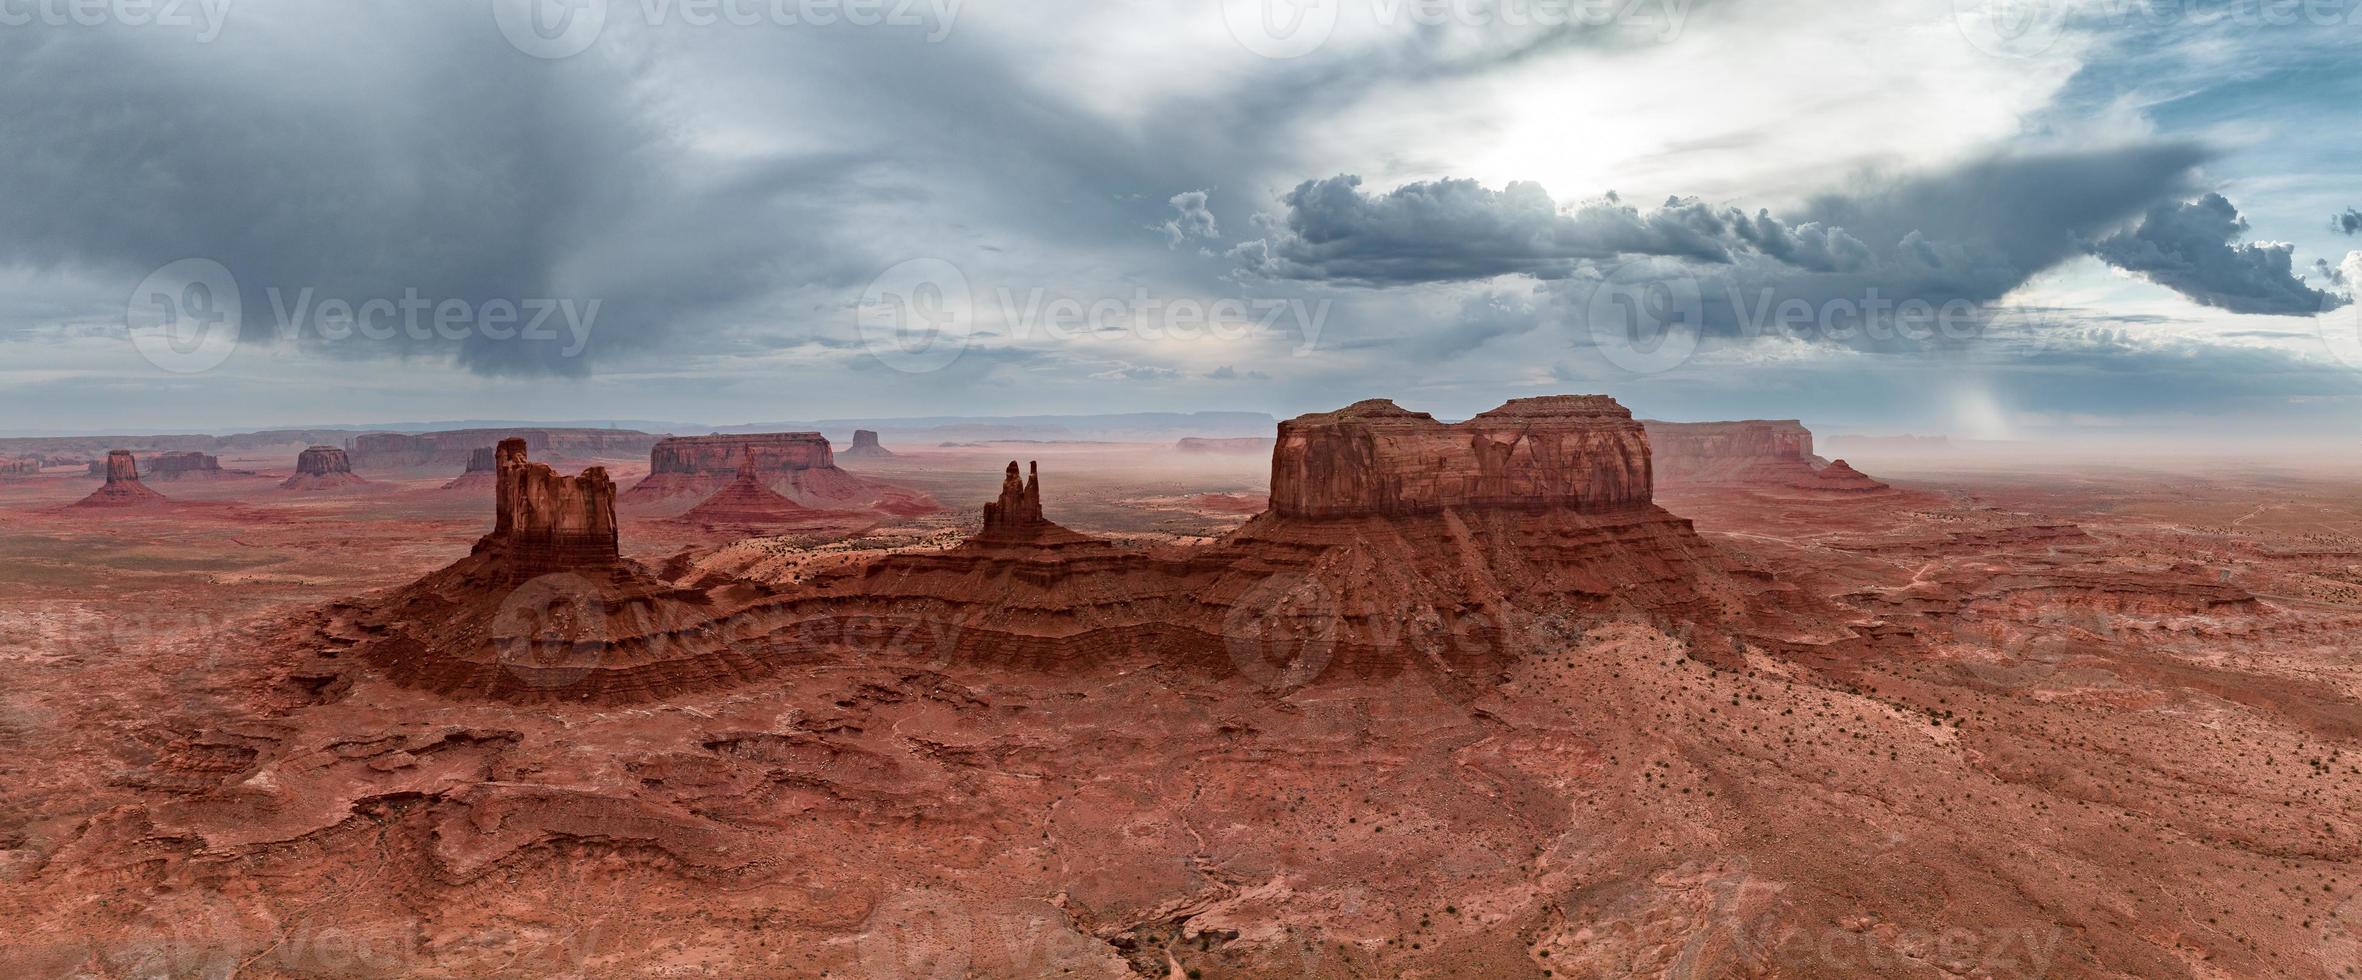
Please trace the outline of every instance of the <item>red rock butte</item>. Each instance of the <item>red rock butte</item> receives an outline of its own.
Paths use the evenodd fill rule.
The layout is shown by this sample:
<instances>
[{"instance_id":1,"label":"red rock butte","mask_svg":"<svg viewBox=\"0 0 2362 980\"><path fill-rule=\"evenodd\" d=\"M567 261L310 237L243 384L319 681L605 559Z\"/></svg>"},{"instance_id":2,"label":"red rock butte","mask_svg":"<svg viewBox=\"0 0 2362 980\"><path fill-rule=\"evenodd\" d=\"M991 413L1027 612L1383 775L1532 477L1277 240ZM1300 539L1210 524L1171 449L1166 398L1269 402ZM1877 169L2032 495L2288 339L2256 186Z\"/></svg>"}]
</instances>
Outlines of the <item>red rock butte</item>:
<instances>
[{"instance_id":1,"label":"red rock butte","mask_svg":"<svg viewBox=\"0 0 2362 980\"><path fill-rule=\"evenodd\" d=\"M497 470L496 447L484 446L473 450L461 475L443 485L442 490L485 489L492 488L496 484L495 474Z\"/></svg>"},{"instance_id":2,"label":"red rock butte","mask_svg":"<svg viewBox=\"0 0 2362 980\"><path fill-rule=\"evenodd\" d=\"M669 437L657 443L650 452L650 474L621 497L625 505L654 504L682 498L705 499L737 478L742 463L750 456L765 486L801 505L819 509L868 509L901 516L931 513L941 509L928 495L880 480L851 473L837 466L829 442L817 432Z\"/></svg>"},{"instance_id":3,"label":"red rock butte","mask_svg":"<svg viewBox=\"0 0 2362 980\"><path fill-rule=\"evenodd\" d=\"M478 544L477 551L498 558L513 575L528 577L553 572L606 567L620 562L619 530L615 514L616 489L603 467L592 467L573 477L560 476L550 466L529 461L525 439L505 439L496 449L495 528Z\"/></svg>"},{"instance_id":4,"label":"red rock butte","mask_svg":"<svg viewBox=\"0 0 2362 980\"><path fill-rule=\"evenodd\" d=\"M1272 511L1288 517L1419 514L1472 506L1565 507L1584 512L1603 512L1650 504L1651 476L1648 442L1641 427L1620 404L1604 396L1551 396L1515 400L1459 424L1440 423L1426 413L1410 412L1386 400L1368 400L1331 413L1309 415L1281 423L1272 471Z\"/></svg>"},{"instance_id":5,"label":"red rock butte","mask_svg":"<svg viewBox=\"0 0 2362 980\"><path fill-rule=\"evenodd\" d=\"M113 450L106 457L106 484L71 506L79 508L98 508L131 507L160 503L166 500L163 495L147 487L141 482L135 456L130 450Z\"/></svg>"}]
</instances>

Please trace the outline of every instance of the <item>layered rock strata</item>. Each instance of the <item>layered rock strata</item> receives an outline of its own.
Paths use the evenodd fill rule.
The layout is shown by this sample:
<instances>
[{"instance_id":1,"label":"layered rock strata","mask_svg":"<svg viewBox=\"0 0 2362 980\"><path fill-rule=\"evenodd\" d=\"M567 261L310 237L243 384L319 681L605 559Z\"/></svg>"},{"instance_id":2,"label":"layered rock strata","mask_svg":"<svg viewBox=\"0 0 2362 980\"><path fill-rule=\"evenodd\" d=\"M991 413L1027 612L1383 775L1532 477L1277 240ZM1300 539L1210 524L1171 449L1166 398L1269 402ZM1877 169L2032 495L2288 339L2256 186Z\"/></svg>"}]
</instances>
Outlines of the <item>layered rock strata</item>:
<instances>
[{"instance_id":1,"label":"layered rock strata","mask_svg":"<svg viewBox=\"0 0 2362 980\"><path fill-rule=\"evenodd\" d=\"M129 450L114 450L109 453L105 461L105 484L73 505L79 508L105 508L142 506L164 502L166 498L161 494L145 486L141 481L135 456Z\"/></svg>"},{"instance_id":2,"label":"layered rock strata","mask_svg":"<svg viewBox=\"0 0 2362 980\"><path fill-rule=\"evenodd\" d=\"M628 505L657 505L669 500L706 498L736 479L742 461L750 455L764 485L801 505L818 509L866 509L899 516L931 513L941 508L925 494L838 468L829 442L817 432L670 437L656 444L650 452L650 475L625 493L622 499Z\"/></svg>"},{"instance_id":3,"label":"layered rock strata","mask_svg":"<svg viewBox=\"0 0 2362 980\"><path fill-rule=\"evenodd\" d=\"M1469 506L1560 507L1591 513L1649 505L1651 489L1650 447L1641 427L1621 405L1603 396L1556 396L1515 400L1460 424L1444 424L1425 413L1409 412L1386 400L1365 401L1335 412L1305 416L1281 423L1273 461L1272 512L1287 517L1401 516Z\"/></svg>"}]
</instances>

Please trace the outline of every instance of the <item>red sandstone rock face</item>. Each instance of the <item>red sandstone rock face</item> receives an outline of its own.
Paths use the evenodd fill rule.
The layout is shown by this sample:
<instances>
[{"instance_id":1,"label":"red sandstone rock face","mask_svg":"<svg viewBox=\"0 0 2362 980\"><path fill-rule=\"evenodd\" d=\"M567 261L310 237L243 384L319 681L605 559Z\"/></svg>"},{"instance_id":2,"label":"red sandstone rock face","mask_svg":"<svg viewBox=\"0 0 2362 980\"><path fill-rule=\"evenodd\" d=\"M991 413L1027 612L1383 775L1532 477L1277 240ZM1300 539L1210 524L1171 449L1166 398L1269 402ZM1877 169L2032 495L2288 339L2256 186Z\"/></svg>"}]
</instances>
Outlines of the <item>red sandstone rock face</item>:
<instances>
[{"instance_id":1,"label":"red sandstone rock face","mask_svg":"<svg viewBox=\"0 0 2362 980\"><path fill-rule=\"evenodd\" d=\"M614 566L620 559L618 524L615 515L615 488L603 467L592 467L573 477L560 476L548 465L530 462L525 439L505 439L496 450L496 522L493 532L477 544L477 551L495 554L514 574L525 575Z\"/></svg>"},{"instance_id":2,"label":"red sandstone rock face","mask_svg":"<svg viewBox=\"0 0 2362 980\"><path fill-rule=\"evenodd\" d=\"M1795 420L1751 420L1728 422L1678 423L1645 421L1660 487L1723 486L1817 490L1853 493L1888 489L1849 467L1818 469L1811 432Z\"/></svg>"},{"instance_id":3,"label":"red sandstone rock face","mask_svg":"<svg viewBox=\"0 0 2362 980\"><path fill-rule=\"evenodd\" d=\"M802 505L820 509L869 509L905 517L940 510L933 500L922 493L837 468L830 445L819 433L765 433L666 438L652 449L650 475L622 496L625 504L656 504L672 499L709 496L735 479L742 460L750 454L765 486Z\"/></svg>"},{"instance_id":4,"label":"red sandstone rock face","mask_svg":"<svg viewBox=\"0 0 2362 980\"><path fill-rule=\"evenodd\" d=\"M1220 438L1185 437L1176 442L1175 449L1181 453L1228 455L1261 455L1271 453L1277 440L1262 437Z\"/></svg>"},{"instance_id":5,"label":"red sandstone rock face","mask_svg":"<svg viewBox=\"0 0 2362 980\"><path fill-rule=\"evenodd\" d=\"M1463 507L1566 507L1591 513L1646 506L1652 501L1648 442L1625 408L1605 396L1552 396L1515 400L1460 424L1444 424L1425 413L1409 412L1386 400L1365 401L1336 412L1303 416L1281 424L1273 463L1272 512L1289 517L1400 516Z\"/></svg>"},{"instance_id":6,"label":"red sandstone rock face","mask_svg":"<svg viewBox=\"0 0 2362 980\"><path fill-rule=\"evenodd\" d=\"M128 450L111 451L106 460L106 484L72 506L82 508L136 507L164 502L166 497L141 484L135 456Z\"/></svg>"},{"instance_id":7,"label":"red sandstone rock face","mask_svg":"<svg viewBox=\"0 0 2362 980\"><path fill-rule=\"evenodd\" d=\"M295 474L281 484L282 489L305 492L317 492L356 489L369 486L368 482L353 474L347 451L337 447L316 445L303 450L298 457Z\"/></svg>"},{"instance_id":8,"label":"red sandstone rock face","mask_svg":"<svg viewBox=\"0 0 2362 980\"><path fill-rule=\"evenodd\" d=\"M0 476L34 475L39 473L44 465L40 457L23 458L8 456L0 456Z\"/></svg>"},{"instance_id":9,"label":"red sandstone rock face","mask_svg":"<svg viewBox=\"0 0 2362 980\"><path fill-rule=\"evenodd\" d=\"M854 459L879 458L892 458L895 454L883 448L879 441L878 432L863 429L855 431L853 445L842 454L843 458Z\"/></svg>"}]
</instances>

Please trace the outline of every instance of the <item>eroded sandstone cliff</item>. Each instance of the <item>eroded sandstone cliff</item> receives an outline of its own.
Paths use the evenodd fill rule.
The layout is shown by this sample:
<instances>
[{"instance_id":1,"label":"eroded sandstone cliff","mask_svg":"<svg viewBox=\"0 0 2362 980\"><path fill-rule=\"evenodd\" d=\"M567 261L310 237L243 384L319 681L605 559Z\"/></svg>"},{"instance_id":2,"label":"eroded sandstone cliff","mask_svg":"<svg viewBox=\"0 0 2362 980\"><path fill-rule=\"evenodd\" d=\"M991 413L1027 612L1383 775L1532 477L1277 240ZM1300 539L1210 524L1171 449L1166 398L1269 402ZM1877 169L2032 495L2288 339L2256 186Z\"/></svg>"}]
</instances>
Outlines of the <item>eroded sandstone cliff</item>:
<instances>
[{"instance_id":1,"label":"eroded sandstone cliff","mask_svg":"<svg viewBox=\"0 0 2362 980\"><path fill-rule=\"evenodd\" d=\"M355 489L367 486L367 482L353 473L349 456L346 450L334 446L317 445L306 448L299 455L296 464L296 472L280 485L283 489L310 492Z\"/></svg>"},{"instance_id":2,"label":"eroded sandstone cliff","mask_svg":"<svg viewBox=\"0 0 2362 980\"><path fill-rule=\"evenodd\" d=\"M562 476L547 465L529 461L525 439L505 439L496 450L495 528L476 549L499 557L513 573L525 575L611 566L620 560L619 533L615 513L616 490L603 467L592 467L573 477Z\"/></svg>"}]
</instances>

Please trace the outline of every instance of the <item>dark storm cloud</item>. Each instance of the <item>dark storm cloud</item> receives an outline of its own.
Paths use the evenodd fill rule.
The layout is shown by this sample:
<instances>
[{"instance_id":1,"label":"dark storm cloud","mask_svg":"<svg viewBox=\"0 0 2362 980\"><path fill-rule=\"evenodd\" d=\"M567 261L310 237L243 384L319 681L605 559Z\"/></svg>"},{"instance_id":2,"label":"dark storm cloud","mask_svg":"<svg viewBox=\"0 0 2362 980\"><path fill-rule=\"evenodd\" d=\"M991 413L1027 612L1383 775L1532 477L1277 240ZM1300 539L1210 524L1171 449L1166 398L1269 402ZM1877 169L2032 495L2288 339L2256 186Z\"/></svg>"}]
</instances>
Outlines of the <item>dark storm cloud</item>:
<instances>
[{"instance_id":1,"label":"dark storm cloud","mask_svg":"<svg viewBox=\"0 0 2362 980\"><path fill-rule=\"evenodd\" d=\"M1502 291L1489 291L1464 299L1456 315L1449 321L1414 338L1410 346L1422 358L1447 360L1469 352L1496 338L1528 333L1540 325L1544 313L1531 297Z\"/></svg>"},{"instance_id":2,"label":"dark storm cloud","mask_svg":"<svg viewBox=\"0 0 2362 980\"><path fill-rule=\"evenodd\" d=\"M211 46L130 31L0 31L0 144L12 148L0 161L0 260L80 265L122 277L124 292L153 268L191 256L220 261L240 279L249 339L314 335L312 322L277 323L277 312L318 314L320 302L458 301L473 307L547 299L599 304L583 357L565 356L575 344L469 335L457 340L395 328L390 337L321 346L328 354L453 353L477 371L581 373L596 354L648 345L788 280L837 281L853 275L812 197L859 162L816 158L691 165L689 153L644 102L635 70L594 56L546 64L512 50L479 9L431 5L378 6L367 16L285 5L249 11Z\"/></svg>"},{"instance_id":3,"label":"dark storm cloud","mask_svg":"<svg viewBox=\"0 0 2362 980\"><path fill-rule=\"evenodd\" d=\"M1417 183L1373 196L1349 175L1302 183L1282 197L1264 238L1237 246L1231 253L1244 272L1268 277L1374 286L1472 281L1516 273L1542 279L1563 304L1581 310L1605 274L1694 284L1707 331L1727 335L1762 330L1770 313L1793 305L1841 326L1876 319L1878 308L1911 301L1976 313L2048 268L2090 252L2203 302L2249 312L2313 313L2342 299L2306 289L2289 274L2284 247L2227 244L2243 226L2203 201L2195 213L2170 202L2186 191L2205 152L2194 144L2159 142L2083 151L1993 156L1934 173L1863 181L1859 186L1814 197L1785 214L1718 209L1681 197L1644 212L1613 199L1561 209L1540 185L1519 182L1496 192L1462 179ZM2094 246L2092 241L2149 208L2140 227ZM1464 330L1443 331L1442 349L1453 350ZM1854 346L1881 346L1863 337Z\"/></svg>"},{"instance_id":4,"label":"dark storm cloud","mask_svg":"<svg viewBox=\"0 0 2362 980\"><path fill-rule=\"evenodd\" d=\"M2348 208L2344 212L2331 215L2331 230L2350 236L2362 233L2362 210Z\"/></svg>"},{"instance_id":5,"label":"dark storm cloud","mask_svg":"<svg viewBox=\"0 0 2362 980\"><path fill-rule=\"evenodd\" d=\"M2192 202L2159 204L2149 209L2139 226L2096 243L2093 253L2112 265L2141 275L2202 304L2245 314L2307 315L2344 305L2345 298L2307 287L2292 270L2293 245L2238 242L2249 226L2229 200L2211 192Z\"/></svg>"}]
</instances>

